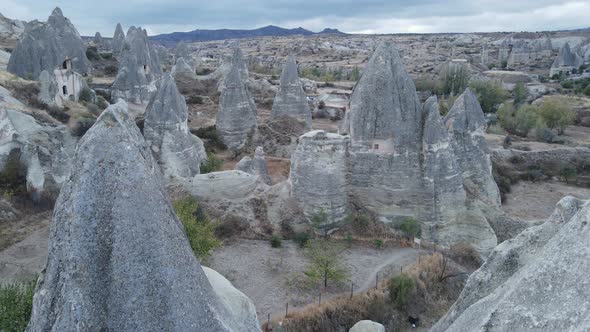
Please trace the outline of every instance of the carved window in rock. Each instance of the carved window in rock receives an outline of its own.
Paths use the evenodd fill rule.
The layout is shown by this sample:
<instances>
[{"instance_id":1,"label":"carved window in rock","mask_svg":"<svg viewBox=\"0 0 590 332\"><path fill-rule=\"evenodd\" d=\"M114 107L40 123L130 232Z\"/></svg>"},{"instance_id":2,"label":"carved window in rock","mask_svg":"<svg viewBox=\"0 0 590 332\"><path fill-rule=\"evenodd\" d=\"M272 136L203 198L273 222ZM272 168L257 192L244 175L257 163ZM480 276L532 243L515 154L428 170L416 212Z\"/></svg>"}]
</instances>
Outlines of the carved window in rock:
<instances>
[{"instance_id":1,"label":"carved window in rock","mask_svg":"<svg viewBox=\"0 0 590 332\"><path fill-rule=\"evenodd\" d=\"M62 90L64 96L67 96L68 94L68 90L66 85L63 85Z\"/></svg>"},{"instance_id":2,"label":"carved window in rock","mask_svg":"<svg viewBox=\"0 0 590 332\"><path fill-rule=\"evenodd\" d=\"M379 150L379 144L374 144L374 148L373 146L374 150Z\"/></svg>"},{"instance_id":3,"label":"carved window in rock","mask_svg":"<svg viewBox=\"0 0 590 332\"><path fill-rule=\"evenodd\" d=\"M71 69L71 60L69 59L65 59L62 64L62 69L69 70Z\"/></svg>"}]
</instances>

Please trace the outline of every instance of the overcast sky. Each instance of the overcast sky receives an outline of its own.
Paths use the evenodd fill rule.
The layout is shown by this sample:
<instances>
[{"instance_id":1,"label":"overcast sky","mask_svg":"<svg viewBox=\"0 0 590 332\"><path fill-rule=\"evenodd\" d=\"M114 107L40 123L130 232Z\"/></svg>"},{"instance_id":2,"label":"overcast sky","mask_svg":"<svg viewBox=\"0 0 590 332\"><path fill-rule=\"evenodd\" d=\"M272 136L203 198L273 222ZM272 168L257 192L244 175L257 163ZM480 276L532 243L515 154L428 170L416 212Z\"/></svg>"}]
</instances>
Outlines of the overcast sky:
<instances>
[{"instance_id":1,"label":"overcast sky","mask_svg":"<svg viewBox=\"0 0 590 332\"><path fill-rule=\"evenodd\" d=\"M45 21L56 4L74 24L82 35L92 35L99 30L103 36L112 36L116 23L121 22L125 30L131 25L145 27L150 35L178 31L225 28L250 29L272 24L289 28L301 27L314 31L319 31L326 27L336 28L349 33L394 33L524 31L531 31L584 28L589 27L590 0L581 1L557 0L455 0L451 1L429 0L255 0L102 0L95 1L81 0L56 1L43 0L0 0L0 12L5 16L29 21L35 19Z\"/></svg>"}]
</instances>

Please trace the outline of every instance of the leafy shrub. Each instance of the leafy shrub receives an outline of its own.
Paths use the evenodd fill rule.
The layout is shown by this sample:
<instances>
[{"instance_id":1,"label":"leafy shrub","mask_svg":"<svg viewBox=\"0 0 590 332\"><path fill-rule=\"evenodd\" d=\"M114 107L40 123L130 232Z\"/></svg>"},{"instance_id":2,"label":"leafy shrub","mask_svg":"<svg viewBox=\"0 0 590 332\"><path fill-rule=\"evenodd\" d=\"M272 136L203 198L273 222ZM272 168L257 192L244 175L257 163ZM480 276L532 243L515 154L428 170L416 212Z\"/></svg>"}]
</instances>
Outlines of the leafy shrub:
<instances>
[{"instance_id":1,"label":"leafy shrub","mask_svg":"<svg viewBox=\"0 0 590 332\"><path fill-rule=\"evenodd\" d=\"M72 134L76 136L81 137L93 126L96 120L97 119L87 117L83 117L78 119L74 126L72 130Z\"/></svg>"},{"instance_id":2,"label":"leafy shrub","mask_svg":"<svg viewBox=\"0 0 590 332\"><path fill-rule=\"evenodd\" d=\"M513 105L509 103L505 103L498 109L497 114L500 125L509 133L523 137L526 137L531 130L539 125L540 120L535 106L531 105L524 105L515 110Z\"/></svg>"},{"instance_id":3,"label":"leafy shrub","mask_svg":"<svg viewBox=\"0 0 590 332\"><path fill-rule=\"evenodd\" d=\"M203 97L201 96L193 96L195 95L191 96L186 100L187 104L203 104Z\"/></svg>"},{"instance_id":4,"label":"leafy shrub","mask_svg":"<svg viewBox=\"0 0 590 332\"><path fill-rule=\"evenodd\" d=\"M318 231L320 231L324 230L325 226L328 222L328 215L323 208L321 210L315 213L311 216L310 220L312 227Z\"/></svg>"},{"instance_id":5,"label":"leafy shrub","mask_svg":"<svg viewBox=\"0 0 590 332\"><path fill-rule=\"evenodd\" d=\"M383 245L383 240L379 239L375 239L374 241L373 239L373 244L375 248L379 250L382 249Z\"/></svg>"},{"instance_id":6,"label":"leafy shrub","mask_svg":"<svg viewBox=\"0 0 590 332\"><path fill-rule=\"evenodd\" d=\"M302 248L304 248L309 242L311 238L311 234L308 232L300 232L302 233L297 233L294 238L294 241Z\"/></svg>"},{"instance_id":7,"label":"leafy shrub","mask_svg":"<svg viewBox=\"0 0 590 332\"><path fill-rule=\"evenodd\" d=\"M560 83L560 84L563 88L568 89L570 89L574 88L574 84L573 81L569 80L567 80Z\"/></svg>"},{"instance_id":8,"label":"leafy shrub","mask_svg":"<svg viewBox=\"0 0 590 332\"><path fill-rule=\"evenodd\" d=\"M542 103L537 112L548 128L553 129L557 129L558 134L564 134L566 126L573 124L575 117L575 113L565 105L557 100L553 99L545 99Z\"/></svg>"},{"instance_id":9,"label":"leafy shrub","mask_svg":"<svg viewBox=\"0 0 590 332\"><path fill-rule=\"evenodd\" d=\"M216 223L212 222L206 214L200 209L196 200L192 197L187 197L174 202L173 206L176 214L183 225L185 233L192 249L196 257L201 260L205 259L210 256L212 250L220 246L221 244L220 240L216 237L214 232L216 227Z\"/></svg>"},{"instance_id":10,"label":"leafy shrub","mask_svg":"<svg viewBox=\"0 0 590 332\"><path fill-rule=\"evenodd\" d=\"M569 180L577 175L577 172L575 168L565 166L560 169L560 175L565 181L565 182L569 184Z\"/></svg>"},{"instance_id":11,"label":"leafy shrub","mask_svg":"<svg viewBox=\"0 0 590 332\"><path fill-rule=\"evenodd\" d=\"M227 148L223 142L216 129L216 126L210 126L208 127L200 128L196 130L192 131L192 133L205 141L206 146L209 150L213 149L226 150Z\"/></svg>"},{"instance_id":12,"label":"leafy shrub","mask_svg":"<svg viewBox=\"0 0 590 332\"><path fill-rule=\"evenodd\" d=\"M464 91L468 84L470 78L470 74L466 66L451 63L446 66L441 73L441 76L439 82L439 93L446 95L459 95Z\"/></svg>"},{"instance_id":13,"label":"leafy shrub","mask_svg":"<svg viewBox=\"0 0 590 332\"><path fill-rule=\"evenodd\" d=\"M86 102L88 103L93 102L94 93L89 88L85 87L81 90L79 97L79 100L82 102Z\"/></svg>"},{"instance_id":14,"label":"leafy shrub","mask_svg":"<svg viewBox=\"0 0 590 332\"><path fill-rule=\"evenodd\" d=\"M93 114L95 115L99 115L101 110L99 108L96 104L92 103L88 103L86 106L87 110Z\"/></svg>"},{"instance_id":15,"label":"leafy shrub","mask_svg":"<svg viewBox=\"0 0 590 332\"><path fill-rule=\"evenodd\" d=\"M419 237L421 233L421 227L420 225L414 218L408 217L399 225L399 229L403 232L405 236L411 239L416 238L414 237Z\"/></svg>"},{"instance_id":16,"label":"leafy shrub","mask_svg":"<svg viewBox=\"0 0 590 332\"><path fill-rule=\"evenodd\" d=\"M279 236L275 235L273 235L270 240L271 246L273 248L280 248L282 245L282 240Z\"/></svg>"},{"instance_id":17,"label":"leafy shrub","mask_svg":"<svg viewBox=\"0 0 590 332\"><path fill-rule=\"evenodd\" d=\"M348 225L349 223L356 234L366 234L368 230L371 223L371 218L367 215L359 212L355 212L347 215L345 221Z\"/></svg>"},{"instance_id":18,"label":"leafy shrub","mask_svg":"<svg viewBox=\"0 0 590 332\"><path fill-rule=\"evenodd\" d=\"M32 309L33 298L36 282L35 280L23 283L16 283L0 285L0 331L24 331L28 323Z\"/></svg>"},{"instance_id":19,"label":"leafy shrub","mask_svg":"<svg viewBox=\"0 0 590 332\"><path fill-rule=\"evenodd\" d=\"M106 99L102 96L101 97L100 95L96 97L96 105L100 108L98 109L102 110L106 109L109 105L109 104Z\"/></svg>"},{"instance_id":20,"label":"leafy shrub","mask_svg":"<svg viewBox=\"0 0 590 332\"><path fill-rule=\"evenodd\" d=\"M507 98L506 92L499 81L483 80L474 80L468 85L473 91L476 95L481 106L483 111L486 113L494 113L498 108Z\"/></svg>"},{"instance_id":21,"label":"leafy shrub","mask_svg":"<svg viewBox=\"0 0 590 332\"><path fill-rule=\"evenodd\" d=\"M517 106L521 105L525 102L528 97L528 91L524 83L520 82L521 83L517 83L513 91L514 99L514 104Z\"/></svg>"},{"instance_id":22,"label":"leafy shrub","mask_svg":"<svg viewBox=\"0 0 590 332\"><path fill-rule=\"evenodd\" d=\"M409 296L413 290L415 288L416 284L413 278L405 274L401 274L390 279L388 287L389 289L390 302L396 305L398 308L403 310L405 306L409 299Z\"/></svg>"},{"instance_id":23,"label":"leafy shrub","mask_svg":"<svg viewBox=\"0 0 590 332\"><path fill-rule=\"evenodd\" d=\"M87 48L86 53L87 58L91 61L100 61L101 59L101 57L97 50L98 49L94 46L91 46Z\"/></svg>"},{"instance_id":24,"label":"leafy shrub","mask_svg":"<svg viewBox=\"0 0 590 332\"><path fill-rule=\"evenodd\" d=\"M68 122L70 118L70 115L68 114L63 110L58 107L47 107L48 114L57 120L64 124Z\"/></svg>"},{"instance_id":25,"label":"leafy shrub","mask_svg":"<svg viewBox=\"0 0 590 332\"><path fill-rule=\"evenodd\" d=\"M201 174L205 174L218 171L221 170L223 164L223 160L217 158L215 154L211 153L207 153L207 161L203 164L200 165L200 170Z\"/></svg>"},{"instance_id":26,"label":"leafy shrub","mask_svg":"<svg viewBox=\"0 0 590 332\"><path fill-rule=\"evenodd\" d=\"M554 143L556 139L556 136L549 128L545 127L540 127L535 130L535 135L537 140L548 143Z\"/></svg>"},{"instance_id":27,"label":"leafy shrub","mask_svg":"<svg viewBox=\"0 0 590 332\"><path fill-rule=\"evenodd\" d=\"M20 160L21 153L19 149L14 149L10 151L3 170L0 171L0 192L5 196L11 196L18 195L16 196L26 195L27 191L26 184L26 178L27 170L25 165Z\"/></svg>"}]
</instances>

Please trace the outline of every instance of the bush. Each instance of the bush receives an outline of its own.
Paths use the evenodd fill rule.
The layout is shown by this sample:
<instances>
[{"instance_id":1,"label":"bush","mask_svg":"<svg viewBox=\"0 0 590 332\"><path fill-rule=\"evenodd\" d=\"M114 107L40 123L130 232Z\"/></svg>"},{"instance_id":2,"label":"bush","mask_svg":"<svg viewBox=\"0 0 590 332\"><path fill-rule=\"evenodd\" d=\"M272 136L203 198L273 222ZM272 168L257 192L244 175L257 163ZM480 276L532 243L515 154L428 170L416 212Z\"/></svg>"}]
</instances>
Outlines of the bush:
<instances>
[{"instance_id":1,"label":"bush","mask_svg":"<svg viewBox=\"0 0 590 332\"><path fill-rule=\"evenodd\" d=\"M476 95L481 106L483 111L486 113L494 113L498 108L507 98L506 92L503 88L500 82L496 81L484 80L475 80L470 83L469 86L473 91Z\"/></svg>"},{"instance_id":2,"label":"bush","mask_svg":"<svg viewBox=\"0 0 590 332\"><path fill-rule=\"evenodd\" d=\"M545 127L540 127L535 130L535 135L537 140L547 143L554 143L556 139L556 136L549 128Z\"/></svg>"},{"instance_id":3,"label":"bush","mask_svg":"<svg viewBox=\"0 0 590 332\"><path fill-rule=\"evenodd\" d=\"M498 119L500 124L508 133L523 137L526 137L531 130L539 125L540 121L539 117L537 114L537 108L532 105L524 105L520 107L515 111L513 105L509 103L505 103L498 109L497 113Z\"/></svg>"},{"instance_id":4,"label":"bush","mask_svg":"<svg viewBox=\"0 0 590 332\"><path fill-rule=\"evenodd\" d=\"M218 171L221 170L223 164L223 160L220 159L215 156L215 154L211 153L207 153L207 161L203 164L200 165L200 172L201 174L205 174Z\"/></svg>"},{"instance_id":5,"label":"bush","mask_svg":"<svg viewBox=\"0 0 590 332\"><path fill-rule=\"evenodd\" d=\"M212 250L220 246L221 244L220 240L216 237L214 232L217 225L209 219L209 217L200 209L196 200L192 197L187 197L174 202L173 206L176 214L184 227L184 230L193 252L198 259L203 260L210 256Z\"/></svg>"},{"instance_id":6,"label":"bush","mask_svg":"<svg viewBox=\"0 0 590 332\"><path fill-rule=\"evenodd\" d=\"M99 108L101 110L105 110L109 105L109 104L106 99L102 96L100 96L100 95L96 97L96 104Z\"/></svg>"},{"instance_id":7,"label":"bush","mask_svg":"<svg viewBox=\"0 0 590 332\"><path fill-rule=\"evenodd\" d=\"M92 103L88 103L86 106L87 110L91 113L95 115L99 115L101 110L99 108L96 104Z\"/></svg>"},{"instance_id":8,"label":"bush","mask_svg":"<svg viewBox=\"0 0 590 332\"><path fill-rule=\"evenodd\" d=\"M0 191L3 196L23 196L27 194L26 181L27 167L20 161L21 153L20 149L14 149L10 151L3 170L0 171Z\"/></svg>"},{"instance_id":9,"label":"bush","mask_svg":"<svg viewBox=\"0 0 590 332\"><path fill-rule=\"evenodd\" d=\"M96 120L96 119L93 118L83 117L76 121L74 128L72 129L72 133L76 136L81 137L93 126Z\"/></svg>"},{"instance_id":10,"label":"bush","mask_svg":"<svg viewBox=\"0 0 590 332\"><path fill-rule=\"evenodd\" d=\"M100 61L101 59L101 57L97 50L98 49L94 46L91 46L87 48L86 53L87 58L91 61Z\"/></svg>"},{"instance_id":11,"label":"bush","mask_svg":"<svg viewBox=\"0 0 590 332\"><path fill-rule=\"evenodd\" d=\"M273 235L270 240L271 246L273 248L278 248L282 247L282 240L279 236L275 235Z\"/></svg>"},{"instance_id":12,"label":"bush","mask_svg":"<svg viewBox=\"0 0 590 332\"><path fill-rule=\"evenodd\" d=\"M514 105L519 106L526 102L526 100L528 97L528 91L524 83L520 82L521 83L517 83L513 91L514 99Z\"/></svg>"},{"instance_id":13,"label":"bush","mask_svg":"<svg viewBox=\"0 0 590 332\"><path fill-rule=\"evenodd\" d=\"M404 235L410 239L412 239L421 235L421 228L419 224L414 218L408 217L400 224L399 228L404 234Z\"/></svg>"},{"instance_id":14,"label":"bush","mask_svg":"<svg viewBox=\"0 0 590 332\"><path fill-rule=\"evenodd\" d=\"M304 248L309 242L311 238L311 234L308 232L300 232L302 233L297 233L294 238L294 241L302 248Z\"/></svg>"},{"instance_id":15,"label":"bush","mask_svg":"<svg viewBox=\"0 0 590 332\"><path fill-rule=\"evenodd\" d=\"M312 226L315 230L321 232L323 229L325 232L325 227L328 222L328 215L325 211L325 210L321 209L321 210L315 213L311 216L310 221Z\"/></svg>"},{"instance_id":16,"label":"bush","mask_svg":"<svg viewBox=\"0 0 590 332\"><path fill-rule=\"evenodd\" d=\"M117 75L118 71L118 67L114 65L107 65L104 70L105 75L112 76L113 76Z\"/></svg>"},{"instance_id":17,"label":"bush","mask_svg":"<svg viewBox=\"0 0 590 332\"><path fill-rule=\"evenodd\" d=\"M226 150L227 148L223 142L216 129L216 126L210 126L208 127L200 128L196 130L192 131L193 134L204 140L205 140L205 144L208 149L209 150L213 149Z\"/></svg>"},{"instance_id":18,"label":"bush","mask_svg":"<svg viewBox=\"0 0 590 332\"><path fill-rule=\"evenodd\" d=\"M590 85L588 85L583 91L584 95L589 96L590 96Z\"/></svg>"},{"instance_id":19,"label":"bush","mask_svg":"<svg viewBox=\"0 0 590 332\"><path fill-rule=\"evenodd\" d=\"M560 84L563 88L568 89L570 89L574 88L574 82L570 80L567 80L560 83Z\"/></svg>"},{"instance_id":20,"label":"bush","mask_svg":"<svg viewBox=\"0 0 590 332\"><path fill-rule=\"evenodd\" d=\"M248 230L249 226L248 222L238 217L233 215L229 215L224 218L216 227L214 232L216 237L223 239L235 237L240 235Z\"/></svg>"},{"instance_id":21,"label":"bush","mask_svg":"<svg viewBox=\"0 0 590 332\"><path fill-rule=\"evenodd\" d=\"M48 114L54 118L62 123L66 124L69 120L70 119L70 115L68 114L63 110L57 107L47 107Z\"/></svg>"},{"instance_id":22,"label":"bush","mask_svg":"<svg viewBox=\"0 0 590 332\"><path fill-rule=\"evenodd\" d=\"M383 240L379 239L375 239L374 241L373 239L373 244L375 248L379 250L382 249L383 245Z\"/></svg>"},{"instance_id":23,"label":"bush","mask_svg":"<svg viewBox=\"0 0 590 332\"><path fill-rule=\"evenodd\" d=\"M24 331L29 321L32 309L34 291L35 289L36 281L35 280L23 283L16 283L0 285L0 331Z\"/></svg>"},{"instance_id":24,"label":"bush","mask_svg":"<svg viewBox=\"0 0 590 332\"><path fill-rule=\"evenodd\" d=\"M558 134L564 134L566 126L573 124L575 117L575 112L567 108L567 106L557 100L553 99L545 99L542 103L538 110L538 114L544 122L547 127L551 129L557 129Z\"/></svg>"},{"instance_id":25,"label":"bush","mask_svg":"<svg viewBox=\"0 0 590 332\"><path fill-rule=\"evenodd\" d=\"M79 101L88 103L93 102L93 98L94 94L89 88L85 87L81 90L79 97Z\"/></svg>"},{"instance_id":26,"label":"bush","mask_svg":"<svg viewBox=\"0 0 590 332\"><path fill-rule=\"evenodd\" d=\"M195 95L191 96L186 100L187 104L199 104L199 105L203 104L203 97L201 96L193 96Z\"/></svg>"},{"instance_id":27,"label":"bush","mask_svg":"<svg viewBox=\"0 0 590 332\"><path fill-rule=\"evenodd\" d=\"M577 173L576 169L571 167L565 166L560 169L560 175L565 181L565 182L569 184L569 180L577 175Z\"/></svg>"},{"instance_id":28,"label":"bush","mask_svg":"<svg viewBox=\"0 0 590 332\"><path fill-rule=\"evenodd\" d=\"M403 310L405 306L409 299L409 296L414 289L416 284L413 278L405 274L401 274L390 279L388 289L389 287L389 294L391 303L396 305L399 309Z\"/></svg>"},{"instance_id":29,"label":"bush","mask_svg":"<svg viewBox=\"0 0 590 332\"><path fill-rule=\"evenodd\" d=\"M444 95L458 95L462 93L466 88L468 84L470 78L470 74L468 70L467 66L457 64L449 63L443 70L440 77L439 82L439 92Z\"/></svg>"},{"instance_id":30,"label":"bush","mask_svg":"<svg viewBox=\"0 0 590 332\"><path fill-rule=\"evenodd\" d=\"M371 219L368 215L358 212L348 214L345 220L346 224L350 224L355 233L360 234L366 234L368 231L371 223Z\"/></svg>"}]
</instances>

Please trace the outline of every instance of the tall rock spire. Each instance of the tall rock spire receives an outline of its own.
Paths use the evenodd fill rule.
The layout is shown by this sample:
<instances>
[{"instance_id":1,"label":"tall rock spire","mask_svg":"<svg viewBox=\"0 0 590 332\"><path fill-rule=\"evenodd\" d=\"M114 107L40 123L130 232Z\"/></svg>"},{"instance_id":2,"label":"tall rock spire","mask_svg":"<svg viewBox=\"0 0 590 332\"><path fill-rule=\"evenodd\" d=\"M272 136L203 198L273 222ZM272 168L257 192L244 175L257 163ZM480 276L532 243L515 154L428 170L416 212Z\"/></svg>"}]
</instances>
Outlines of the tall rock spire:
<instances>
[{"instance_id":1,"label":"tall rock spire","mask_svg":"<svg viewBox=\"0 0 590 332\"><path fill-rule=\"evenodd\" d=\"M297 64L293 56L289 56L287 61L283 69L280 79L280 86L273 103L272 110L272 117L276 118L284 116L289 116L305 122L307 130L311 129L311 124L312 120L308 102L300 80L298 74Z\"/></svg>"}]
</instances>

